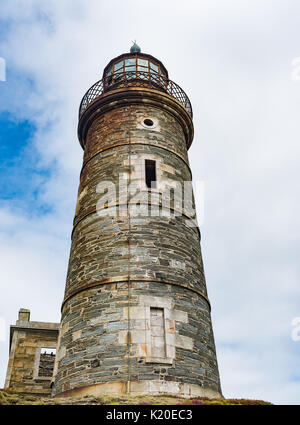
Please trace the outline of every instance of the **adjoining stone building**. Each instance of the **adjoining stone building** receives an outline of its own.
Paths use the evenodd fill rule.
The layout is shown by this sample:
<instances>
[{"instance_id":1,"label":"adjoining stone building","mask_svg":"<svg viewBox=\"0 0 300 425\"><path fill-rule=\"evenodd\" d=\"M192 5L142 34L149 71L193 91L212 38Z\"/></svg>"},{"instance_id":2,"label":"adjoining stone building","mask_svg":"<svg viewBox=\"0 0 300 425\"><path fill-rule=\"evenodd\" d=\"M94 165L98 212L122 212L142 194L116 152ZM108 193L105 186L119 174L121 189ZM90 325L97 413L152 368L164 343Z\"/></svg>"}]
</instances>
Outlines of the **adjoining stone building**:
<instances>
[{"instance_id":1,"label":"adjoining stone building","mask_svg":"<svg viewBox=\"0 0 300 425\"><path fill-rule=\"evenodd\" d=\"M26 309L20 309L16 325L10 326L10 342L9 346L10 350L6 379L4 388L23 393L47 396L51 395L51 382L56 352L59 327L59 323L54 323L30 321L30 311Z\"/></svg>"},{"instance_id":2,"label":"adjoining stone building","mask_svg":"<svg viewBox=\"0 0 300 425\"><path fill-rule=\"evenodd\" d=\"M163 393L196 396L221 397L221 389L200 245L200 232L196 219L194 199L191 187L192 176L187 153L194 136L191 104L183 90L169 79L167 70L161 62L153 56L143 53L135 44L130 52L112 59L103 71L103 78L88 90L80 105L78 135L84 153L73 228L71 250L52 382L52 395L59 396L117 393L141 394L145 393L158 394ZM54 324L52 336L56 342L58 325ZM35 350L35 378L38 370L37 355ZM11 362L11 377L16 366ZM50 341L41 345L48 348Z\"/></svg>"}]
</instances>

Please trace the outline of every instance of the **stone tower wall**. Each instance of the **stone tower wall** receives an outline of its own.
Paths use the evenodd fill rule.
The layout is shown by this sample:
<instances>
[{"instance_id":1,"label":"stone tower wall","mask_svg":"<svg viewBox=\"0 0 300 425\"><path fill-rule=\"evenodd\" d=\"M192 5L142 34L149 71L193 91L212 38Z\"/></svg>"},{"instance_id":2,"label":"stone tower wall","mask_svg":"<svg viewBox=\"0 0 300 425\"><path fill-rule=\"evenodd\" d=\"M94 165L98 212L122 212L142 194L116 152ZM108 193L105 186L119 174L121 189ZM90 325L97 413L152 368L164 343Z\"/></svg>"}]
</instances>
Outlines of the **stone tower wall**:
<instances>
[{"instance_id":1,"label":"stone tower wall","mask_svg":"<svg viewBox=\"0 0 300 425\"><path fill-rule=\"evenodd\" d=\"M170 191L171 216L164 203L166 190L177 187L192 179L187 153L191 135L191 124L183 107L166 95L162 104L160 94L145 91L132 99L132 93L116 93L112 99L99 99L99 103L85 113L85 128L79 132L84 148L84 161L80 180L65 295L62 308L62 318L54 390L54 394L99 394L107 392L155 393L166 392L175 394L217 396L221 394L212 328L200 247L200 233L192 213L194 201L190 200L189 209L180 215L182 205ZM148 191L145 181L145 159L156 160L157 187ZM117 200L109 199L104 206L98 202L102 194L98 184L105 181L113 183L117 193ZM138 190L140 204L129 206L125 183L129 183L133 191ZM149 128L143 123L146 118L153 120L154 126ZM150 201L155 204L159 215L151 212ZM138 207L142 215L135 216Z\"/></svg>"}]
</instances>

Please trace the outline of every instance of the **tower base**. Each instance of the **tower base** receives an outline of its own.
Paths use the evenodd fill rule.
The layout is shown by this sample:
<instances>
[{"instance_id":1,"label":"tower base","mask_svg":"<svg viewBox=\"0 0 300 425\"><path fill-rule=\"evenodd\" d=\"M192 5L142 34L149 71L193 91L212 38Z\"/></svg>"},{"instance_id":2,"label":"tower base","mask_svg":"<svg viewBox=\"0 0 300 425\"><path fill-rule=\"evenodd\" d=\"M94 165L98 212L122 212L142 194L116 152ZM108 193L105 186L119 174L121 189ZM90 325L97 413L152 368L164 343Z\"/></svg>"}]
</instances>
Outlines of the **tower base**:
<instances>
[{"instance_id":1,"label":"tower base","mask_svg":"<svg viewBox=\"0 0 300 425\"><path fill-rule=\"evenodd\" d=\"M208 388L204 388L198 385L177 382L175 381L169 381L149 380L151 381L112 382L108 382L85 386L75 388L55 395L55 398L66 397L82 397L88 395L96 397L106 395L122 395L126 394L135 395L157 395L168 394L171 396L181 396L186 398L195 397L224 398L220 393Z\"/></svg>"}]
</instances>

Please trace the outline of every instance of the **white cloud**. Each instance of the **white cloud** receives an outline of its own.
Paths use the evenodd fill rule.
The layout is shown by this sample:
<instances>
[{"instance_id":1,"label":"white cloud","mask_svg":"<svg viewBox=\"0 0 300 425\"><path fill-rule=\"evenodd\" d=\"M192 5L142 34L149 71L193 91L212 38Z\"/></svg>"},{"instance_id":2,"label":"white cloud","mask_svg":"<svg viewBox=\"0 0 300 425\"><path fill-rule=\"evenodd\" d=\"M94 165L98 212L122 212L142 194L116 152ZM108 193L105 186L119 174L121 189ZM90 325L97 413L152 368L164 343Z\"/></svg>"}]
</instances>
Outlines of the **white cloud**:
<instances>
[{"instance_id":1,"label":"white cloud","mask_svg":"<svg viewBox=\"0 0 300 425\"><path fill-rule=\"evenodd\" d=\"M51 205L54 211L45 217L14 209L9 203L0 210L0 256L2 265L1 286L1 315L9 325L15 321L19 307L31 307L33 320L58 321L69 252L70 235L82 155L76 135L78 105L84 93L102 74L103 68L111 58L129 50L131 41L135 38L143 50L161 59L169 70L170 78L181 85L191 98L194 110L195 138L190 154L194 180L205 180L205 219L202 229L202 245L207 282L211 303L223 391L226 396L259 398L281 403L298 403L300 373L298 363L300 344L291 340L291 320L299 315L299 169L299 122L300 84L291 79L292 59L300 56L299 39L299 5L292 1L191 1L183 3L179 1L63 1L12 0L1 3L1 17L11 19L0 52L7 62L7 80L17 73L14 98L4 89L1 110L8 109L22 119L32 119L37 127L33 143L40 156L38 166L52 166L52 175L40 191L39 200ZM1 345L2 382L7 358L7 341Z\"/></svg>"}]
</instances>

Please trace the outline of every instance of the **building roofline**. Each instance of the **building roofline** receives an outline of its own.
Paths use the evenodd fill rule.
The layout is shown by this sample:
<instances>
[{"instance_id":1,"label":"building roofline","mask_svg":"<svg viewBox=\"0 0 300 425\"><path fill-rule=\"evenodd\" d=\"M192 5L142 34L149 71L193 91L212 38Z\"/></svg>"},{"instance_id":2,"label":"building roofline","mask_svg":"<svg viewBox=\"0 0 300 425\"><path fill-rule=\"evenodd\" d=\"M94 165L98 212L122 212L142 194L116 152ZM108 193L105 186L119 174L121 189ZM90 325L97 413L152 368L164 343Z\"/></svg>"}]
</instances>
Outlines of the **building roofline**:
<instances>
[{"instance_id":1,"label":"building roofline","mask_svg":"<svg viewBox=\"0 0 300 425\"><path fill-rule=\"evenodd\" d=\"M30 322L28 323L38 324L42 325L40 327L36 326L31 326L23 322L22 324L10 325L10 329L9 350L10 352L13 335L15 331L33 331L33 332L37 331L41 331L53 333L57 333L58 335L59 329L59 323L43 322ZM47 325L51 325L52 326L47 326Z\"/></svg>"}]
</instances>

